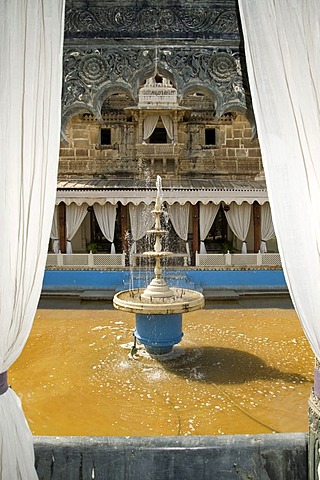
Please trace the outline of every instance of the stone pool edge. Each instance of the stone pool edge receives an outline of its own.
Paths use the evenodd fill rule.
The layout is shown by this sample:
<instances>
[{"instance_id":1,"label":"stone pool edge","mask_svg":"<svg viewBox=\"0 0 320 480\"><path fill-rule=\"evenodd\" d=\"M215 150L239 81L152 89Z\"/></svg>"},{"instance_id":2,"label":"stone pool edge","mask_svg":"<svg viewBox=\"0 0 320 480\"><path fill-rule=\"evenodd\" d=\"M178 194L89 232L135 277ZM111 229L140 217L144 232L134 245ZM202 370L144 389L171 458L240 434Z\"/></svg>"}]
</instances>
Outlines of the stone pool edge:
<instances>
[{"instance_id":1,"label":"stone pool edge","mask_svg":"<svg viewBox=\"0 0 320 480\"><path fill-rule=\"evenodd\" d=\"M308 436L305 432L276 434L207 436L173 437L34 437L36 468L40 479L69 479L144 480L156 479L161 480L193 480L197 477L201 480L219 478L223 480L261 478L288 480L308 480L307 464Z\"/></svg>"}]
</instances>

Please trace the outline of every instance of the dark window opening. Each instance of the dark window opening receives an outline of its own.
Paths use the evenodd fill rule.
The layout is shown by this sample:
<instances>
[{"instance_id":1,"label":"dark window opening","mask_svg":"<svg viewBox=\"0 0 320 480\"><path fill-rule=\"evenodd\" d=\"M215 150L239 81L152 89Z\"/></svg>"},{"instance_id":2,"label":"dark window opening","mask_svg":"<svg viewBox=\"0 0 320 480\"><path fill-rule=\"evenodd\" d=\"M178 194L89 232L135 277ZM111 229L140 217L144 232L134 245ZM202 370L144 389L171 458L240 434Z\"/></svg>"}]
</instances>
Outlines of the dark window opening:
<instances>
[{"instance_id":1,"label":"dark window opening","mask_svg":"<svg viewBox=\"0 0 320 480\"><path fill-rule=\"evenodd\" d=\"M155 128L155 129L151 135L150 138L150 143L155 144L160 144L167 143L167 133L165 128Z\"/></svg>"},{"instance_id":2,"label":"dark window opening","mask_svg":"<svg viewBox=\"0 0 320 480\"><path fill-rule=\"evenodd\" d=\"M92 207L89 206L90 210L91 236L89 245L87 247L88 250L92 250L94 252L105 252L110 253L111 249L111 244L104 236L101 230L98 222L95 215ZM115 228L115 237L114 244L115 242L116 252L121 251L121 235L119 230L121 227L120 222L116 221Z\"/></svg>"},{"instance_id":3,"label":"dark window opening","mask_svg":"<svg viewBox=\"0 0 320 480\"><path fill-rule=\"evenodd\" d=\"M163 160L157 159L155 159L154 162L154 173L160 174L163 173Z\"/></svg>"},{"instance_id":4,"label":"dark window opening","mask_svg":"<svg viewBox=\"0 0 320 480\"><path fill-rule=\"evenodd\" d=\"M109 128L101 128L100 133L100 144L103 145L111 145L111 129Z\"/></svg>"},{"instance_id":5,"label":"dark window opening","mask_svg":"<svg viewBox=\"0 0 320 480\"><path fill-rule=\"evenodd\" d=\"M214 128L207 128L209 129L205 129L205 145L216 145L216 129Z\"/></svg>"},{"instance_id":6,"label":"dark window opening","mask_svg":"<svg viewBox=\"0 0 320 480\"><path fill-rule=\"evenodd\" d=\"M173 159L167 159L167 172L170 173L174 173L175 171L175 160Z\"/></svg>"},{"instance_id":7,"label":"dark window opening","mask_svg":"<svg viewBox=\"0 0 320 480\"><path fill-rule=\"evenodd\" d=\"M231 245L229 241L228 243L227 236L227 222L225 214L223 210L222 206L220 206L218 213L206 239L206 248L208 252L215 253L226 253L229 249L231 252Z\"/></svg>"}]
</instances>

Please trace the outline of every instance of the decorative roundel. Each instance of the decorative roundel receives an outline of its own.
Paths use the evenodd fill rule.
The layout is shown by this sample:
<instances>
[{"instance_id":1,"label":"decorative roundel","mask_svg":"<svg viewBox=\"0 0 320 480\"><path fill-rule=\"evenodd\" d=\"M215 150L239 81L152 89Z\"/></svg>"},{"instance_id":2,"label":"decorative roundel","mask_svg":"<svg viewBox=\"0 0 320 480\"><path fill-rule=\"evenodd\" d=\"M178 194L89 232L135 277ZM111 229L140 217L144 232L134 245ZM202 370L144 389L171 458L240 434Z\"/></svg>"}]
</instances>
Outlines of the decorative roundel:
<instances>
[{"instance_id":1,"label":"decorative roundel","mask_svg":"<svg viewBox=\"0 0 320 480\"><path fill-rule=\"evenodd\" d=\"M236 64L235 60L232 56L225 53L218 53L213 55L211 59L210 66L211 74L214 79L219 82L229 82L233 78L236 73Z\"/></svg>"},{"instance_id":2,"label":"decorative roundel","mask_svg":"<svg viewBox=\"0 0 320 480\"><path fill-rule=\"evenodd\" d=\"M175 17L172 10L167 9L163 9L165 10L161 10L159 16L159 24L164 27L169 28L169 26L173 25L175 21Z\"/></svg>"},{"instance_id":3,"label":"decorative roundel","mask_svg":"<svg viewBox=\"0 0 320 480\"><path fill-rule=\"evenodd\" d=\"M98 55L91 55L84 58L81 62L79 68L79 75L85 80L91 82L99 83L99 82L103 81L106 76L106 65L103 59Z\"/></svg>"}]
</instances>

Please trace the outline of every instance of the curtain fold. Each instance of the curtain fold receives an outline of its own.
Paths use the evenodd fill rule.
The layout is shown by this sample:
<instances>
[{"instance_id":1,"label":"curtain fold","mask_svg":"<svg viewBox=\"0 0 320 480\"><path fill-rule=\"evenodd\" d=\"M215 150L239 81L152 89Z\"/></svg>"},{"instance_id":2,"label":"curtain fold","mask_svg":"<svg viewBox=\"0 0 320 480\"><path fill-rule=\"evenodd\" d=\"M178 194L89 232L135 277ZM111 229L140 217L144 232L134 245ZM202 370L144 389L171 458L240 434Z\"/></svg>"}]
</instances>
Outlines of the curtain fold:
<instances>
[{"instance_id":1,"label":"curtain fold","mask_svg":"<svg viewBox=\"0 0 320 480\"><path fill-rule=\"evenodd\" d=\"M52 240L52 245L53 253L57 254L58 252L59 254L60 246L59 236L58 219L58 206L55 206L52 224L51 230L50 237Z\"/></svg>"},{"instance_id":2,"label":"curtain fold","mask_svg":"<svg viewBox=\"0 0 320 480\"><path fill-rule=\"evenodd\" d=\"M161 115L161 119L166 130L167 134L171 141L172 139L173 141L173 123L172 119L170 115Z\"/></svg>"},{"instance_id":3,"label":"curtain fold","mask_svg":"<svg viewBox=\"0 0 320 480\"><path fill-rule=\"evenodd\" d=\"M72 245L71 240L75 235L84 219L87 213L88 204L83 204L79 206L73 203L66 206L66 238L67 236L66 245L66 253L71 254L73 253Z\"/></svg>"},{"instance_id":4,"label":"curtain fold","mask_svg":"<svg viewBox=\"0 0 320 480\"><path fill-rule=\"evenodd\" d=\"M146 143L146 140L151 136L157 125L158 119L159 119L159 115L147 115L144 120L143 142L144 143Z\"/></svg>"},{"instance_id":5,"label":"curtain fold","mask_svg":"<svg viewBox=\"0 0 320 480\"><path fill-rule=\"evenodd\" d=\"M288 288L305 333L317 358L320 359L320 325L319 321L320 301L320 164L319 160L320 142L320 52L319 48L320 28L320 12L318 0L310 0L306 2L299 0L239 0L250 87L260 144L273 220L282 264Z\"/></svg>"},{"instance_id":6,"label":"curtain fold","mask_svg":"<svg viewBox=\"0 0 320 480\"><path fill-rule=\"evenodd\" d=\"M189 263L191 259L190 254L190 250L188 242L189 215L190 207L189 203L182 205L176 202L172 205L168 205L168 212L169 218L176 233L181 239L185 241L186 250L188 257Z\"/></svg>"},{"instance_id":7,"label":"curtain fold","mask_svg":"<svg viewBox=\"0 0 320 480\"><path fill-rule=\"evenodd\" d=\"M272 218L270 204L266 203L261 206L261 237L260 252L263 253L267 253L267 247L266 242L271 239L275 237L275 233Z\"/></svg>"},{"instance_id":8,"label":"curtain fold","mask_svg":"<svg viewBox=\"0 0 320 480\"><path fill-rule=\"evenodd\" d=\"M117 206L107 203L104 205L94 204L93 208L97 221L102 232L104 236L111 244L111 253L115 253L114 240L115 223L116 221Z\"/></svg>"},{"instance_id":9,"label":"curtain fold","mask_svg":"<svg viewBox=\"0 0 320 480\"><path fill-rule=\"evenodd\" d=\"M145 236L146 236L148 230L152 229L155 221L152 211L154 207L154 204L148 205L141 203L138 206L131 203L129 205L129 214L131 231L132 239L132 243L130 253L136 253L136 242Z\"/></svg>"},{"instance_id":10,"label":"curtain fold","mask_svg":"<svg viewBox=\"0 0 320 480\"><path fill-rule=\"evenodd\" d=\"M251 212L251 205L244 201L240 206L234 202L231 202L229 210L225 211L226 218L229 225L236 237L242 241L242 248L241 253L246 254L247 252L247 247L246 240L250 224Z\"/></svg>"},{"instance_id":11,"label":"curtain fold","mask_svg":"<svg viewBox=\"0 0 320 480\"><path fill-rule=\"evenodd\" d=\"M212 203L204 204L200 203L199 216L200 243L200 254L207 254L204 242L207 236L219 210L220 204L217 205Z\"/></svg>"},{"instance_id":12,"label":"curtain fold","mask_svg":"<svg viewBox=\"0 0 320 480\"><path fill-rule=\"evenodd\" d=\"M21 353L31 329L41 290L54 209L59 152L61 111L62 61L64 22L64 0L2 0L1 5L0 28L0 123L0 227L0 374L6 372ZM21 408L21 402L13 390L4 386L0 399L0 476L2 480L32 480L38 478L35 469L32 436Z\"/></svg>"}]
</instances>

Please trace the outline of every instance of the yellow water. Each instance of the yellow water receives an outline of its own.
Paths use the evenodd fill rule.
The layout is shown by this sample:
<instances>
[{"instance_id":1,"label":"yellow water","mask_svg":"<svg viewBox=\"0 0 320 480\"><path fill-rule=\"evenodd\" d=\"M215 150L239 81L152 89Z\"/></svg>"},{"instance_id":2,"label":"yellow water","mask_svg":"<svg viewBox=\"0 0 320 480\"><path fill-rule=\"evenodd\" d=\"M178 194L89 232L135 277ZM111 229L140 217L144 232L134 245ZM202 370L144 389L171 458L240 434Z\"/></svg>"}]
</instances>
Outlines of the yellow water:
<instances>
[{"instance_id":1,"label":"yellow water","mask_svg":"<svg viewBox=\"0 0 320 480\"><path fill-rule=\"evenodd\" d=\"M37 311L33 329L23 353L10 371L10 383L22 400L24 410L32 432L36 435L140 436L179 435L204 435L308 431L307 404L313 380L313 356L293 308L212 308L183 315L184 338L169 357L160 361L151 357L140 347L135 358L129 357L135 316L89 302L82 304L63 301L58 303L44 302Z\"/></svg>"}]
</instances>

